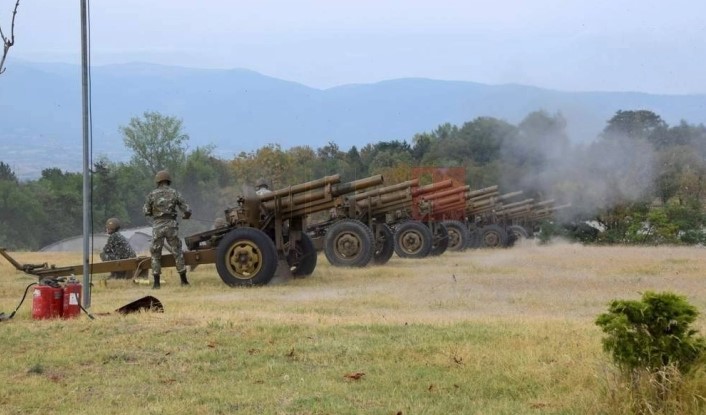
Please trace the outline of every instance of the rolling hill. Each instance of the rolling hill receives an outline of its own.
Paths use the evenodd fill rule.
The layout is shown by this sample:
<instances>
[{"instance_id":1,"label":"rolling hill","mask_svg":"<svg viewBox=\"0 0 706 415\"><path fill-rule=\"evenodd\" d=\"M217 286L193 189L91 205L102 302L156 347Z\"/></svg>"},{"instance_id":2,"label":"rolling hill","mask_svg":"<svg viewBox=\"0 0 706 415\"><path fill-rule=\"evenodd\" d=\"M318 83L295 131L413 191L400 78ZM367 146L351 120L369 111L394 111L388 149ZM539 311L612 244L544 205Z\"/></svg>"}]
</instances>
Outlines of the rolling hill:
<instances>
[{"instance_id":1,"label":"rolling hill","mask_svg":"<svg viewBox=\"0 0 706 415\"><path fill-rule=\"evenodd\" d=\"M442 123L462 124L479 116L493 116L515 124L534 110L561 111L568 121L568 130L573 141L580 142L593 140L616 110L645 109L653 111L671 124L684 120L696 124L706 122L706 95L656 95L626 92L564 92L519 85L487 85L469 82L422 79L394 79L371 84L345 85L323 90L241 69L223 70L185 68L139 63L93 67L91 76L93 156L106 155L112 160L128 160L129 154L122 142L118 127L146 111L156 111L183 119L185 132L190 136L189 147L213 144L219 157L230 158L242 151L250 151L269 143L276 143L286 148L297 145L322 146L333 140L343 149L384 140L411 140L414 134L432 130ZM0 158L24 178L36 177L43 167L56 167L70 171L80 171L82 144L80 67L76 65L28 63L14 61L0 78L0 143L3 149Z\"/></svg>"}]
</instances>

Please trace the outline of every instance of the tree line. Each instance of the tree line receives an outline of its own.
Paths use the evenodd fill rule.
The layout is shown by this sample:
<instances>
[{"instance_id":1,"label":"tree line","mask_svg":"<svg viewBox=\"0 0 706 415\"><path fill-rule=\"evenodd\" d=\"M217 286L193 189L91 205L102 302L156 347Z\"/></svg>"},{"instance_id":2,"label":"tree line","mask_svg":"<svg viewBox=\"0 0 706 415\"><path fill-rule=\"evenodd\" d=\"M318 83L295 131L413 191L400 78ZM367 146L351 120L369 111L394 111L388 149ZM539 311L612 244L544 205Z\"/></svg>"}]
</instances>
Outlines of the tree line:
<instances>
[{"instance_id":1,"label":"tree line","mask_svg":"<svg viewBox=\"0 0 706 415\"><path fill-rule=\"evenodd\" d=\"M154 186L153 177L158 170L169 169L174 185L192 206L194 220L183 223L183 234L208 229L225 208L232 205L245 186L252 185L261 176L276 188L316 179L325 175L340 174L344 182L383 173L387 184L409 179L414 166L456 167L464 169L467 183L474 189L495 185L507 192L519 190L538 201L552 198L572 205L544 228L547 233L556 233L585 242L610 243L700 243L706 240L702 228L704 223L703 200L706 195L706 127L682 121L671 127L658 114L644 110L617 111L600 135L584 143L571 143L566 130L567 122L560 113L532 112L516 125L494 117L478 117L461 125L443 124L432 131L417 134L409 140L390 140L342 149L333 140L319 149L304 145L285 149L276 144L268 144L250 152L242 152L229 159L215 157L213 147L188 148L189 137L181 119L153 112L132 118L120 131L125 145L133 154L129 162L114 162L103 156L94 162L91 172L93 230L101 232L108 217L119 217L126 227L148 225L141 211L145 196ZM36 180L20 181L7 163L0 161L0 245L12 249L34 250L82 232L82 173L46 168Z\"/></svg>"}]
</instances>

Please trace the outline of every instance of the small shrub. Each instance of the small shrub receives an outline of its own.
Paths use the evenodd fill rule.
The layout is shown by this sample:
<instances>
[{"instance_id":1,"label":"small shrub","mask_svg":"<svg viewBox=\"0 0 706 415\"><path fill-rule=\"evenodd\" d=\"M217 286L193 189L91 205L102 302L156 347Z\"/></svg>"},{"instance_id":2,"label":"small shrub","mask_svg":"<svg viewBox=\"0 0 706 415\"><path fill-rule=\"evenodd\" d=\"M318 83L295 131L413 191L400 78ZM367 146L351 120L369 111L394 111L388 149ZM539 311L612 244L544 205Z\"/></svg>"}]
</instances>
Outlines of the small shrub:
<instances>
[{"instance_id":1,"label":"small shrub","mask_svg":"<svg viewBox=\"0 0 706 415\"><path fill-rule=\"evenodd\" d=\"M604 349L611 354L618 366L627 370L642 368L654 370L674 364L682 371L687 371L690 367L701 355L706 347L703 337L697 336L697 332L689 327L698 315L697 309L686 301L684 297L669 292L661 293L645 292L641 301L625 300L616 300L612 302L607 313L602 313L595 322L608 335L603 340Z\"/></svg>"},{"instance_id":2,"label":"small shrub","mask_svg":"<svg viewBox=\"0 0 706 415\"><path fill-rule=\"evenodd\" d=\"M689 393L695 383L703 386L701 373L704 366L704 353L706 341L689 327L699 314L696 308L688 303L684 297L669 292L661 293L646 292L640 301L628 300L614 300L609 307L609 311L598 316L596 323L606 334L602 341L604 350L609 353L623 376L618 389L625 390L628 397L625 401L633 413L671 413L674 409L679 413L699 413L691 411L703 409L704 400L700 392ZM687 407L692 409L683 412L679 410Z\"/></svg>"}]
</instances>

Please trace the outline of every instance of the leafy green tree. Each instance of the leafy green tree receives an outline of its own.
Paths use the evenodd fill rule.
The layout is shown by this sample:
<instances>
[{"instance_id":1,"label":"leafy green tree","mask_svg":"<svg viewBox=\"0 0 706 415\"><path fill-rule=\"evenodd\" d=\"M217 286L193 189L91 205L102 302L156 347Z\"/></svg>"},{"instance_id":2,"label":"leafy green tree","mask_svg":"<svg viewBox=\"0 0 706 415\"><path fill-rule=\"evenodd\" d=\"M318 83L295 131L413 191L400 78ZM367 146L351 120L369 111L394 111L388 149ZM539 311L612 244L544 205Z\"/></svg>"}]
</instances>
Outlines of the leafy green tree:
<instances>
[{"instance_id":1,"label":"leafy green tree","mask_svg":"<svg viewBox=\"0 0 706 415\"><path fill-rule=\"evenodd\" d=\"M189 136L182 131L183 125L182 120L175 117L165 116L157 112L145 112L142 118L133 117L127 126L119 127L125 144L133 153L131 162L146 175L153 176L160 170L167 169L174 176L178 175L185 159L186 146Z\"/></svg>"},{"instance_id":2,"label":"leafy green tree","mask_svg":"<svg viewBox=\"0 0 706 415\"><path fill-rule=\"evenodd\" d=\"M660 116L651 111L645 110L627 111L619 110L607 123L607 125L603 132L603 136L607 138L611 138L623 136L635 139L645 139L650 140L656 134L666 129L666 123L662 120Z\"/></svg>"},{"instance_id":3,"label":"leafy green tree","mask_svg":"<svg viewBox=\"0 0 706 415\"><path fill-rule=\"evenodd\" d=\"M10 249L37 249L42 246L43 238L46 234L43 228L47 222L47 218L36 196L26 184L18 182L15 173L4 163L0 162L0 246Z\"/></svg>"},{"instance_id":4,"label":"leafy green tree","mask_svg":"<svg viewBox=\"0 0 706 415\"><path fill-rule=\"evenodd\" d=\"M0 162L0 180L8 181L17 182L18 180L16 175L9 165L3 162Z\"/></svg>"},{"instance_id":5,"label":"leafy green tree","mask_svg":"<svg viewBox=\"0 0 706 415\"><path fill-rule=\"evenodd\" d=\"M210 227L212 218L222 216L228 202L223 199L221 189L234 184L224 163L213 156L213 147L208 147L197 148L188 155L184 172L184 178L181 184L181 192L193 210L193 221L185 223L185 230L190 231L197 231L206 225Z\"/></svg>"},{"instance_id":6,"label":"leafy green tree","mask_svg":"<svg viewBox=\"0 0 706 415\"><path fill-rule=\"evenodd\" d=\"M101 158L94 163L92 187L93 225L93 230L98 230L103 229L105 222L108 218L115 217L120 219L123 227L128 227L130 223L126 208L123 202L122 197L127 189L119 189L118 184L118 178L115 172L114 165L106 158Z\"/></svg>"},{"instance_id":7,"label":"leafy green tree","mask_svg":"<svg viewBox=\"0 0 706 415\"><path fill-rule=\"evenodd\" d=\"M316 150L317 156L317 162L318 160L316 171L318 176L340 174L348 169L346 161L346 155L335 142L329 141L326 145Z\"/></svg>"},{"instance_id":8,"label":"leafy green tree","mask_svg":"<svg viewBox=\"0 0 706 415\"><path fill-rule=\"evenodd\" d=\"M37 197L47 218L45 225L45 238L42 243L49 243L82 233L83 227L83 199L82 195L83 185L83 177L81 173L62 172L59 168L49 168L43 170L40 178L32 190Z\"/></svg>"},{"instance_id":9,"label":"leafy green tree","mask_svg":"<svg viewBox=\"0 0 706 415\"><path fill-rule=\"evenodd\" d=\"M368 176L368 168L364 165L361 157L356 146L352 146L350 150L345 153L344 160L344 164L346 168L343 172L343 177L345 181L350 181L362 178Z\"/></svg>"}]
</instances>

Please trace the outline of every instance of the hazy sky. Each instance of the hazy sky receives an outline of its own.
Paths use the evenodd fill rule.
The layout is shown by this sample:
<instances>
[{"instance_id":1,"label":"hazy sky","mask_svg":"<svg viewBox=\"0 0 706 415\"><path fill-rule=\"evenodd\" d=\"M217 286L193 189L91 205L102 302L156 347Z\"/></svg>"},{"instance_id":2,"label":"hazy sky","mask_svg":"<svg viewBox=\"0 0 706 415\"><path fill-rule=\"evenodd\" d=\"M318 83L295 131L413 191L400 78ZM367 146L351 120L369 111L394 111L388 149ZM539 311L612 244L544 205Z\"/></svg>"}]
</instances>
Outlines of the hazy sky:
<instances>
[{"instance_id":1,"label":"hazy sky","mask_svg":"<svg viewBox=\"0 0 706 415\"><path fill-rule=\"evenodd\" d=\"M102 0L90 2L92 64L116 63L137 61L205 68L246 68L276 77L322 88L351 83L366 83L401 77L423 77L448 80L465 80L491 84L516 83L569 91L638 91L658 93L706 93L706 2L695 0L492 0L363 0L347 1L325 0L270 0L250 1L228 0ZM80 0L22 0L16 20L16 43L6 64L11 71L12 59L80 63ZM6 32L15 0L0 0L0 23Z\"/></svg>"}]
</instances>

